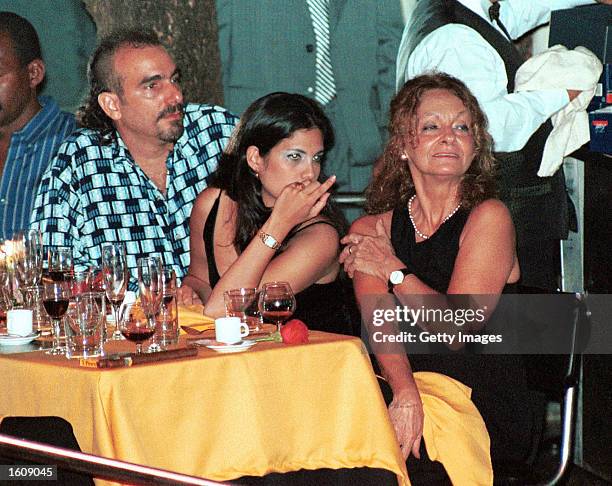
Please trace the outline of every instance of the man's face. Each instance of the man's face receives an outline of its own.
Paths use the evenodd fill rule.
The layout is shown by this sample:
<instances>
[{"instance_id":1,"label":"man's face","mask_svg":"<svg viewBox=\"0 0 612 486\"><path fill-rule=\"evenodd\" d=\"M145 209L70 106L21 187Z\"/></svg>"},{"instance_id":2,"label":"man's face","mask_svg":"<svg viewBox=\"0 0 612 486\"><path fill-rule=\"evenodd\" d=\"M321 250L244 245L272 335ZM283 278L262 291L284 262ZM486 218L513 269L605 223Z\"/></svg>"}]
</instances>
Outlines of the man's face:
<instances>
[{"instance_id":1,"label":"man's face","mask_svg":"<svg viewBox=\"0 0 612 486\"><path fill-rule=\"evenodd\" d=\"M118 117L114 119L115 125L121 136L128 145L133 142L148 144L172 144L178 140L183 132L183 97L179 82L179 75L175 63L163 47L159 46L133 47L127 46L119 49L114 56L113 67L121 82L122 91L117 97Z\"/></svg>"},{"instance_id":2,"label":"man's face","mask_svg":"<svg viewBox=\"0 0 612 486\"><path fill-rule=\"evenodd\" d=\"M31 102L36 102L36 86L31 86L28 65L22 66L17 56L13 47L13 42L9 34L5 33L0 33L0 129L9 127L15 130L22 128L29 119L29 112L26 117L26 111Z\"/></svg>"}]
</instances>

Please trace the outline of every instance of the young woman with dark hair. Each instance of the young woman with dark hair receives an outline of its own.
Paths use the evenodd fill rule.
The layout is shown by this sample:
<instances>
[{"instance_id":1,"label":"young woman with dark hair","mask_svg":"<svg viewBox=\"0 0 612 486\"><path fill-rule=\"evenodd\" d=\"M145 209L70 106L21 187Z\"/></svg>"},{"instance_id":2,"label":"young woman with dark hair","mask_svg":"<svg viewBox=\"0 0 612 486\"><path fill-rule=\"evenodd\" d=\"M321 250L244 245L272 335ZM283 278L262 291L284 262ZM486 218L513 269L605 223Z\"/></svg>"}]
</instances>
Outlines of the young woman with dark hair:
<instances>
[{"instance_id":1,"label":"young woman with dark hair","mask_svg":"<svg viewBox=\"0 0 612 486\"><path fill-rule=\"evenodd\" d=\"M340 267L338 262L339 240L344 228L343 217L328 198L336 177L325 178L321 168L326 152L332 147L334 139L331 124L315 101L297 94L272 93L255 101L245 112L228 145L210 187L198 196L191 215L191 264L184 283L195 291L205 305L205 314L218 317L224 313L223 291L239 287L258 287L268 281L288 281L296 294L297 308L294 316L303 319L310 328L338 332L350 332L350 326L338 296L343 291L338 278Z\"/></svg>"}]
</instances>

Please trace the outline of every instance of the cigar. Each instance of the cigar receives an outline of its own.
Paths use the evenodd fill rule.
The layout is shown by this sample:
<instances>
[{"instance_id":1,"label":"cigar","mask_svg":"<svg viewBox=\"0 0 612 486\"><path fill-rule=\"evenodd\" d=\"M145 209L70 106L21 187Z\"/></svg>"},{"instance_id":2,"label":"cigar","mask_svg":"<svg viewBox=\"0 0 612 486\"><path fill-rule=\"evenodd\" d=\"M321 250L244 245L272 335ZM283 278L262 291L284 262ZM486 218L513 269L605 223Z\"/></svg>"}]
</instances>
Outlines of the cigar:
<instances>
[{"instance_id":1,"label":"cigar","mask_svg":"<svg viewBox=\"0 0 612 486\"><path fill-rule=\"evenodd\" d=\"M157 352L136 354L137 353L126 353L112 354L104 358L99 359L97 362L97 368L105 368L128 367L138 364L190 357L196 356L198 352L197 348L187 347Z\"/></svg>"}]
</instances>

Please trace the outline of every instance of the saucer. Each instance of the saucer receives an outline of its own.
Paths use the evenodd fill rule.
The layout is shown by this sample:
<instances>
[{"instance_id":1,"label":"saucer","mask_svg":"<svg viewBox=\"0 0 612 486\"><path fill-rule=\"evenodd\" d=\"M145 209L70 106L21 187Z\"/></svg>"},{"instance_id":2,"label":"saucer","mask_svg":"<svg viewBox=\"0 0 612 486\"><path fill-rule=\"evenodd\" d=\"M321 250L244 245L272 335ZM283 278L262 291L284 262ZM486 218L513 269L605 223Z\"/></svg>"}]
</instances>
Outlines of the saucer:
<instances>
[{"instance_id":1,"label":"saucer","mask_svg":"<svg viewBox=\"0 0 612 486\"><path fill-rule=\"evenodd\" d=\"M34 332L26 336L10 335L4 333L0 334L0 345L10 346L17 345L21 345L29 343L39 337L39 332Z\"/></svg>"},{"instance_id":2,"label":"saucer","mask_svg":"<svg viewBox=\"0 0 612 486\"><path fill-rule=\"evenodd\" d=\"M201 340L195 341L195 344L204 346L210 349L220 353L235 353L245 351L251 347L256 344L256 341L250 340L244 340L237 343L232 344L228 344L220 343L214 340L210 339L203 339Z\"/></svg>"}]
</instances>

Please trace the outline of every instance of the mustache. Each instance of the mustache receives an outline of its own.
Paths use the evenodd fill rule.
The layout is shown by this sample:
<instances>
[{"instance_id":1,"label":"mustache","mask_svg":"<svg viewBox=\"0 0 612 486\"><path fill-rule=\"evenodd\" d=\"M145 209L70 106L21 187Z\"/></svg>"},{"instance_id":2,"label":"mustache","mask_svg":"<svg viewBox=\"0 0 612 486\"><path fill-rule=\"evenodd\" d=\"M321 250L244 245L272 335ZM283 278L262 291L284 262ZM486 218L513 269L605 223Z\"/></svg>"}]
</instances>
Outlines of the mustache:
<instances>
[{"instance_id":1,"label":"mustache","mask_svg":"<svg viewBox=\"0 0 612 486\"><path fill-rule=\"evenodd\" d=\"M160 120L166 116L172 114L176 113L183 114L183 112L184 104L180 103L173 105L171 105L162 110L158 115L157 120Z\"/></svg>"}]
</instances>

